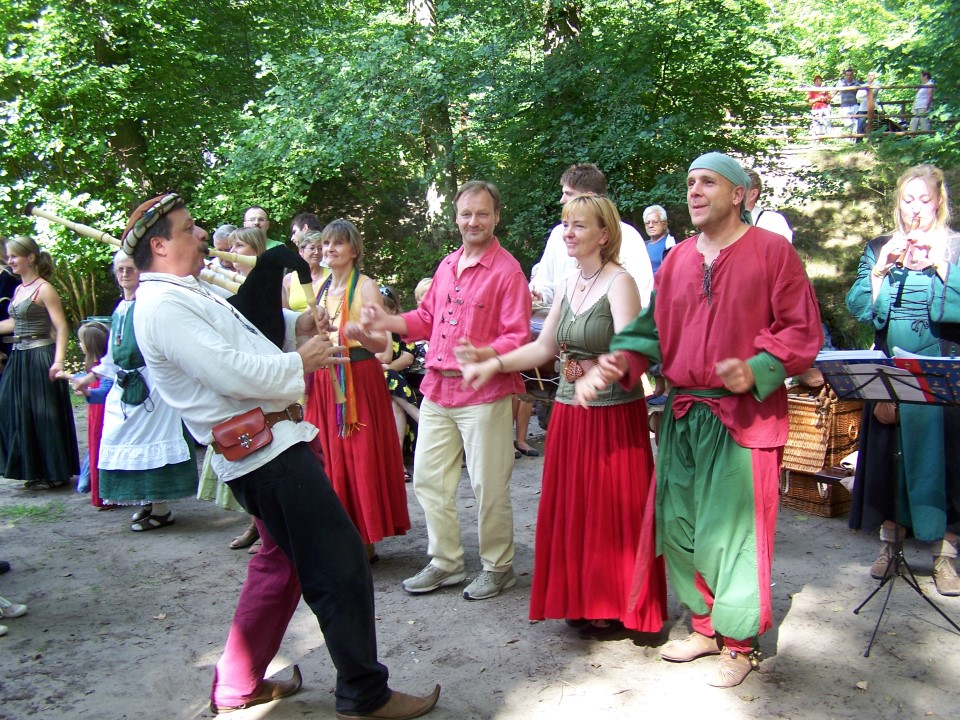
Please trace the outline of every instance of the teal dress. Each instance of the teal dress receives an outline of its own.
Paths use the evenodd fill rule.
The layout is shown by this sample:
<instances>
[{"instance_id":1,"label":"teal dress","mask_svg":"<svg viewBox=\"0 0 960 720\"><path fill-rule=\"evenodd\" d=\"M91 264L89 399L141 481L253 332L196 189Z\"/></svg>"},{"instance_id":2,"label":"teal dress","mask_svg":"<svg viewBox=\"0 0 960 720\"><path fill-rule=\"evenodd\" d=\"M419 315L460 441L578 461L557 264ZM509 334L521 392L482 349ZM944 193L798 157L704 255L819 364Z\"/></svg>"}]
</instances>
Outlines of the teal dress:
<instances>
[{"instance_id":1,"label":"teal dress","mask_svg":"<svg viewBox=\"0 0 960 720\"><path fill-rule=\"evenodd\" d=\"M860 260L857 279L846 298L848 309L860 321L874 326L876 347L890 355L895 347L922 356L956 356L960 347L960 269L957 264L960 253L960 235L949 230L945 238L946 258L949 263L946 284L932 268L921 271L893 268L879 283L877 295L873 296L871 271L883 246L891 236L878 237L868 244ZM960 521L960 463L953 457L960 443L958 409L927 405L901 404L899 408L899 434L902 440L900 521L912 529L916 539L927 542L941 539L948 526ZM850 524L852 528L872 530L884 520L893 520L895 515L894 500L898 483L895 454L898 445L897 426L883 425L872 416L872 404L867 404L863 418Z\"/></svg>"}]
</instances>

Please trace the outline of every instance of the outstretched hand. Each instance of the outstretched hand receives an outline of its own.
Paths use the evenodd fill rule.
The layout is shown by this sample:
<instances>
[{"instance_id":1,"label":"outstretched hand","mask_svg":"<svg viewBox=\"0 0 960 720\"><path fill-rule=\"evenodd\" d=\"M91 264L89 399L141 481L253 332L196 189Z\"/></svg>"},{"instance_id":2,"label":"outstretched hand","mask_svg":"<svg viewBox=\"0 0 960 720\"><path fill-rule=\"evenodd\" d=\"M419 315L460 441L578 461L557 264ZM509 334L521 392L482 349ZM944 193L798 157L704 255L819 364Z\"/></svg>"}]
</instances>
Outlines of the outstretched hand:
<instances>
[{"instance_id":1,"label":"outstretched hand","mask_svg":"<svg viewBox=\"0 0 960 720\"><path fill-rule=\"evenodd\" d=\"M362 323L356 322L348 322L344 325L343 330L344 336L348 339L357 341L361 341L369 337L369 332L363 328Z\"/></svg>"},{"instance_id":2,"label":"outstretched hand","mask_svg":"<svg viewBox=\"0 0 960 720\"><path fill-rule=\"evenodd\" d=\"M462 368L465 364L478 362L482 359L479 354L478 348L467 338L460 338L454 348L454 354L457 361Z\"/></svg>"},{"instance_id":3,"label":"outstretched hand","mask_svg":"<svg viewBox=\"0 0 960 720\"><path fill-rule=\"evenodd\" d=\"M480 388L488 382L499 370L500 365L494 357L481 362L469 362L461 365L463 376L462 387L465 389L471 389L475 390Z\"/></svg>"},{"instance_id":4,"label":"outstretched hand","mask_svg":"<svg viewBox=\"0 0 960 720\"><path fill-rule=\"evenodd\" d=\"M600 392L623 377L628 367L628 362L626 358L618 353L611 353L600 356L594 366L582 377L575 382L575 399L580 405L585 406L596 399Z\"/></svg>"},{"instance_id":5,"label":"outstretched hand","mask_svg":"<svg viewBox=\"0 0 960 720\"><path fill-rule=\"evenodd\" d=\"M381 331L385 329L384 322L388 315L382 306L375 304L367 304L361 309L360 318L360 325L365 332L377 331Z\"/></svg>"}]
</instances>

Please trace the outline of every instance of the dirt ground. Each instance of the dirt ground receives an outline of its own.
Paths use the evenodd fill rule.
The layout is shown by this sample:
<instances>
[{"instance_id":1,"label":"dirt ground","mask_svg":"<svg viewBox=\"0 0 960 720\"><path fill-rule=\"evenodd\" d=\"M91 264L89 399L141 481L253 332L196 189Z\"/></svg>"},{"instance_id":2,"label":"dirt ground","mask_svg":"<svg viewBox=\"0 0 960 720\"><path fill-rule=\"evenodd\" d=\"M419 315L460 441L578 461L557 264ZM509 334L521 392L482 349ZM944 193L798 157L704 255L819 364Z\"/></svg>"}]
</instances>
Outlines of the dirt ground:
<instances>
[{"instance_id":1,"label":"dirt ground","mask_svg":"<svg viewBox=\"0 0 960 720\"><path fill-rule=\"evenodd\" d=\"M425 694L438 681L444 690L433 720L502 719L628 718L665 710L656 717L803 718L954 718L960 703L960 635L909 587L897 580L870 658L863 655L886 594L885 589L857 617L852 611L876 585L866 572L877 548L876 539L848 531L844 518L824 519L781 509L774 572L775 629L761 638L762 665L737 689L718 691L703 682L712 658L678 666L658 660L657 649L667 638L686 634L689 620L671 595L669 622L657 636L625 634L600 641L581 639L560 621L529 623L527 613L542 457L517 460L513 480L519 586L495 599L468 603L456 587L423 596L408 596L399 585L425 563L426 534L421 511L408 484L412 532L379 544L380 562L374 566L380 654L396 688ZM10 632L0 640L0 718L138 719L207 718L210 683L244 576L248 555L226 546L245 526L244 517L191 498L174 504L175 525L142 535L129 532L129 511L98 512L74 490L26 491L15 481L0 480L0 558L11 561L14 570L0 577L0 595L30 605L27 616L4 621ZM334 718L333 668L312 614L302 602L270 671L289 677L288 665L299 663L304 675L304 690L292 698L230 715L238 719ZM960 598L941 598L932 590L930 553L924 547L910 545L906 553L921 584L952 618L960 619ZM475 504L465 476L459 498L470 577L478 571ZM532 443L542 448L542 432Z\"/></svg>"}]
</instances>

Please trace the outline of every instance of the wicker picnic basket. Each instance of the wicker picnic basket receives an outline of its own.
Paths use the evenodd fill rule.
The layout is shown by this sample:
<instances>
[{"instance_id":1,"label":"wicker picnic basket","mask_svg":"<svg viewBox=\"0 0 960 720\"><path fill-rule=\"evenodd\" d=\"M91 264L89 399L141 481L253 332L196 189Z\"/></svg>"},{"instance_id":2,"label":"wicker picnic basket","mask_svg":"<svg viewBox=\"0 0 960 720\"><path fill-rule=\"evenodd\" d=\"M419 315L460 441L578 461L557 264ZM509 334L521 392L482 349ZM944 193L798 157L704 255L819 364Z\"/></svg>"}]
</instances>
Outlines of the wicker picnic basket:
<instances>
[{"instance_id":1,"label":"wicker picnic basket","mask_svg":"<svg viewBox=\"0 0 960 720\"><path fill-rule=\"evenodd\" d=\"M790 470L816 474L822 469L838 466L843 458L856 449L860 427L863 403L855 400L839 400L826 388L819 395L815 396L799 392L788 395L789 435L784 451L782 467Z\"/></svg>"},{"instance_id":2,"label":"wicker picnic basket","mask_svg":"<svg viewBox=\"0 0 960 720\"><path fill-rule=\"evenodd\" d=\"M849 511L851 504L851 494L840 482L845 472L826 468L816 473L798 472L784 468L781 472L780 485L782 506L815 516L830 518L845 514Z\"/></svg>"}]
</instances>

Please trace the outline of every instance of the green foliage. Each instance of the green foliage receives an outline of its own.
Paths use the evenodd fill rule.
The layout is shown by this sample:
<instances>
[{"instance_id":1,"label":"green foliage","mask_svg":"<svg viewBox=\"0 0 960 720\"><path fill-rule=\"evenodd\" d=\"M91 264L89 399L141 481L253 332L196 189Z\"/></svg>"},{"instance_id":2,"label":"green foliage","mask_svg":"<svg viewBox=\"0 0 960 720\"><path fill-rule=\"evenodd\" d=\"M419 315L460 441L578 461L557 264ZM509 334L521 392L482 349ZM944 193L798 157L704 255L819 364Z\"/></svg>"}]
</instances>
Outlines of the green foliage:
<instances>
[{"instance_id":1,"label":"green foliage","mask_svg":"<svg viewBox=\"0 0 960 720\"><path fill-rule=\"evenodd\" d=\"M797 85L818 72L831 80L847 65L880 71L882 82L914 82L919 68L929 66L938 82L937 136L872 144L870 167L798 176L793 197L797 204L863 187L879 207L901 168L922 158L949 167L960 158L956 100L948 91L960 84L960 60L951 45L960 0L851 0L840 5L824 0L557 0L449 1L192 0L8 0L0 6L5 39L0 69L0 235L33 231L34 220L16 214L29 200L118 236L128 212L147 195L178 188L203 226L238 220L243 207L256 203L269 210L275 238L285 234L285 221L300 210L355 220L367 240L368 272L407 291L459 242L451 211L455 186L472 177L495 181L504 193L500 236L527 268L539 257L545 235L558 218L558 177L571 162L595 161L608 175L611 192L626 219L638 225L643 207L656 202L670 209L675 234L685 222L683 176L691 158L712 149L734 152L760 165L777 149L762 137L770 118L788 113ZM36 226L65 271L59 286L72 320L108 311L116 295L105 266L110 250L55 228Z\"/></svg>"}]
</instances>

